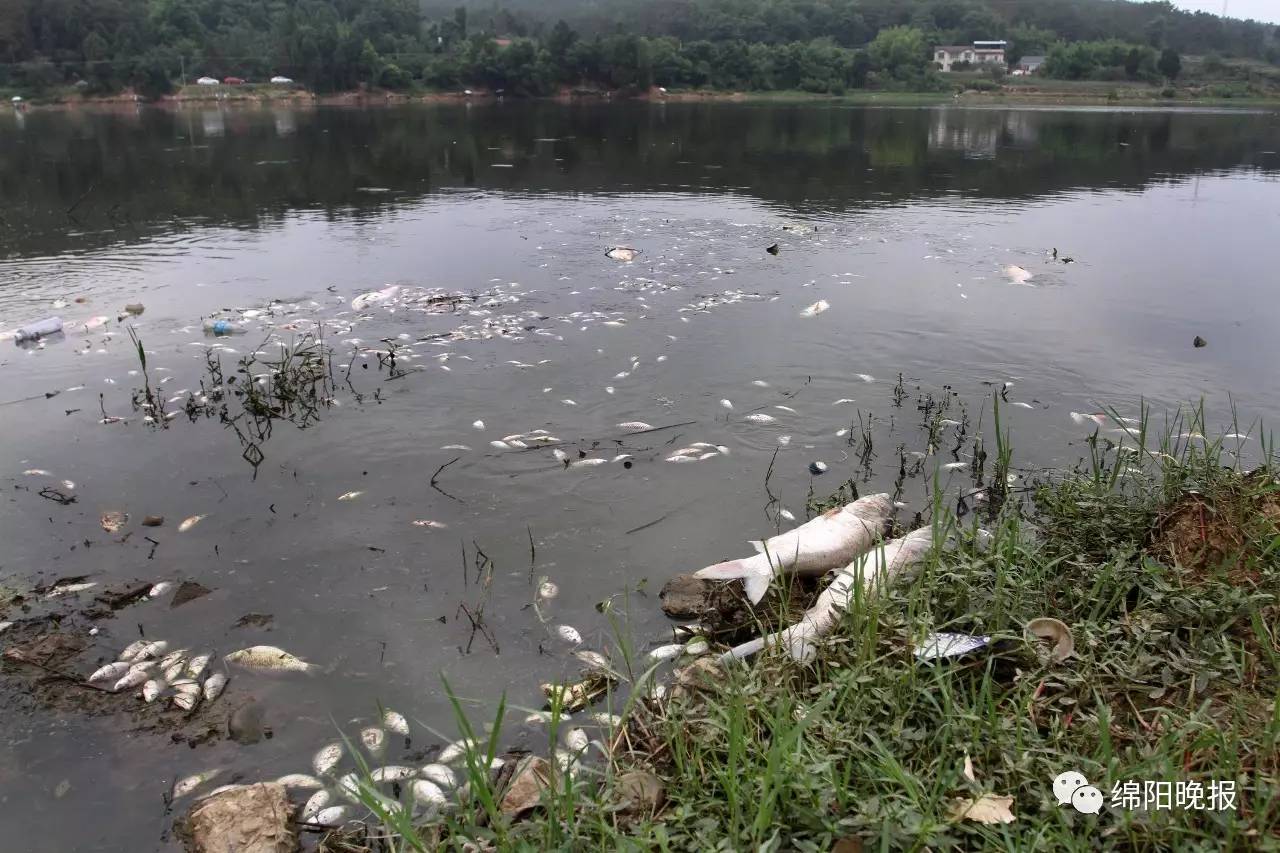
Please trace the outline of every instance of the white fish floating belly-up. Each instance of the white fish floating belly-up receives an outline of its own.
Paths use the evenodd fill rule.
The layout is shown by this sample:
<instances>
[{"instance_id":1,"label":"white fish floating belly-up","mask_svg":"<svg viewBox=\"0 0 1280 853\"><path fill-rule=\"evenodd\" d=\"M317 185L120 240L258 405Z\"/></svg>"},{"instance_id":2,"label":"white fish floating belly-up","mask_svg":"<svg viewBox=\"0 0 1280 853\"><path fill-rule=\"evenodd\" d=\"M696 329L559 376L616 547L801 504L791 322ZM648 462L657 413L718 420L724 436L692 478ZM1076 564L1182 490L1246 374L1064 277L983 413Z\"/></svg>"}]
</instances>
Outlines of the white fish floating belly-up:
<instances>
[{"instance_id":1,"label":"white fish floating belly-up","mask_svg":"<svg viewBox=\"0 0 1280 853\"><path fill-rule=\"evenodd\" d=\"M808 575L822 574L845 565L870 549L880 537L893 510L889 494L882 493L864 497L844 507L830 510L804 524L762 542L753 542L759 553L747 558L720 563L698 570L694 577L717 580L742 579L748 599L754 604L760 601L775 575L794 574Z\"/></svg>"},{"instance_id":2,"label":"white fish floating belly-up","mask_svg":"<svg viewBox=\"0 0 1280 853\"><path fill-rule=\"evenodd\" d=\"M804 662L812 658L816 650L815 641L830 633L839 622L850 603L858 594L854 588L861 583L863 596L874 595L904 569L923 560L933 546L932 529L926 526L859 557L839 572L799 622L780 632L739 645L723 655L722 661L745 658L768 646L777 646L783 649L795 660Z\"/></svg>"},{"instance_id":3,"label":"white fish floating belly-up","mask_svg":"<svg viewBox=\"0 0 1280 853\"><path fill-rule=\"evenodd\" d=\"M1035 277L1031 272L1020 266L1014 265L1007 265L1003 271L1005 276L1012 282L1016 284L1026 284Z\"/></svg>"}]
</instances>

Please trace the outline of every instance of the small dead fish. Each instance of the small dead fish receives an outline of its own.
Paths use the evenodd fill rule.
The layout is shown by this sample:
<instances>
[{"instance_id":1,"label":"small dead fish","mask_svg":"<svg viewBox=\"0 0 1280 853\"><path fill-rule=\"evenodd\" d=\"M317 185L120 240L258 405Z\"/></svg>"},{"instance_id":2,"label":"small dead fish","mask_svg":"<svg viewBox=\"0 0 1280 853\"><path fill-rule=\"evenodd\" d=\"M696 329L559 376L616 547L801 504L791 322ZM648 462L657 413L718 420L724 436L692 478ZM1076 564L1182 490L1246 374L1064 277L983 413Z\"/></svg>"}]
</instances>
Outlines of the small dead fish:
<instances>
[{"instance_id":1,"label":"small dead fish","mask_svg":"<svg viewBox=\"0 0 1280 853\"><path fill-rule=\"evenodd\" d=\"M799 414L798 411L793 408L783 405L775 405L774 408L778 410L784 411L793 414Z\"/></svg>"},{"instance_id":2,"label":"small dead fish","mask_svg":"<svg viewBox=\"0 0 1280 853\"><path fill-rule=\"evenodd\" d=\"M608 660L599 652L588 650L582 650L574 653L576 658L584 664L587 671L596 672L612 672L612 667Z\"/></svg>"},{"instance_id":3,"label":"small dead fish","mask_svg":"<svg viewBox=\"0 0 1280 853\"><path fill-rule=\"evenodd\" d=\"M163 679L150 679L144 683L142 693L143 698L146 703L150 703L160 696L168 686L167 682Z\"/></svg>"},{"instance_id":4,"label":"small dead fish","mask_svg":"<svg viewBox=\"0 0 1280 853\"><path fill-rule=\"evenodd\" d=\"M481 430L485 429L485 424L483 420L475 420L472 425L474 429Z\"/></svg>"},{"instance_id":5,"label":"small dead fish","mask_svg":"<svg viewBox=\"0 0 1280 853\"><path fill-rule=\"evenodd\" d=\"M323 810L329 806L332 800L333 796L332 792L327 790L320 790L311 796L303 806L300 815L301 822L310 822Z\"/></svg>"},{"instance_id":6,"label":"small dead fish","mask_svg":"<svg viewBox=\"0 0 1280 853\"><path fill-rule=\"evenodd\" d=\"M871 383L875 382L875 378L868 374L861 373L859 374L855 374L856 378L857 378L866 383Z\"/></svg>"},{"instance_id":7,"label":"small dead fish","mask_svg":"<svg viewBox=\"0 0 1280 853\"><path fill-rule=\"evenodd\" d=\"M1025 284L1035 277L1031 272L1017 265L1007 265L1003 271L1005 276L1012 282L1018 284Z\"/></svg>"},{"instance_id":8,"label":"small dead fish","mask_svg":"<svg viewBox=\"0 0 1280 853\"><path fill-rule=\"evenodd\" d=\"M342 758L344 751L343 745L338 741L325 746L314 755L312 761L313 768L318 775L324 775L330 772Z\"/></svg>"},{"instance_id":9,"label":"small dead fish","mask_svg":"<svg viewBox=\"0 0 1280 853\"><path fill-rule=\"evenodd\" d=\"M767 381L761 380L753 380L751 384L763 388L767 388L771 386Z\"/></svg>"},{"instance_id":10,"label":"small dead fish","mask_svg":"<svg viewBox=\"0 0 1280 853\"><path fill-rule=\"evenodd\" d=\"M951 471L964 469L968 467L968 463L962 462L951 462L953 463L948 463L941 466L941 470Z\"/></svg>"},{"instance_id":11,"label":"small dead fish","mask_svg":"<svg viewBox=\"0 0 1280 853\"><path fill-rule=\"evenodd\" d=\"M626 262L632 262L639 253L639 251L633 248L620 246L611 248L606 253L606 257L617 261Z\"/></svg>"},{"instance_id":12,"label":"small dead fish","mask_svg":"<svg viewBox=\"0 0 1280 853\"><path fill-rule=\"evenodd\" d=\"M433 529L444 529L448 526L444 523L432 520L414 520L411 525L418 527L423 527Z\"/></svg>"},{"instance_id":13,"label":"small dead fish","mask_svg":"<svg viewBox=\"0 0 1280 853\"><path fill-rule=\"evenodd\" d=\"M719 455L719 453L715 451L711 451L700 455L697 457L699 461L705 460L713 457Z\"/></svg>"},{"instance_id":14,"label":"small dead fish","mask_svg":"<svg viewBox=\"0 0 1280 853\"><path fill-rule=\"evenodd\" d=\"M311 822L319 826L330 827L336 826L344 820L349 811L349 807L344 805L325 808L314 815Z\"/></svg>"},{"instance_id":15,"label":"small dead fish","mask_svg":"<svg viewBox=\"0 0 1280 853\"><path fill-rule=\"evenodd\" d=\"M457 778L453 771L448 767L442 764L436 763L431 763L421 768L419 772L422 777L444 788L453 788L457 786Z\"/></svg>"},{"instance_id":16,"label":"small dead fish","mask_svg":"<svg viewBox=\"0 0 1280 853\"><path fill-rule=\"evenodd\" d=\"M94 683L118 680L133 666L127 661L118 661L101 667L93 672L88 679L89 683Z\"/></svg>"},{"instance_id":17,"label":"small dead fish","mask_svg":"<svg viewBox=\"0 0 1280 853\"><path fill-rule=\"evenodd\" d=\"M157 658L165 652L168 648L168 641L155 641L144 644L138 654L138 658L143 660L148 659Z\"/></svg>"},{"instance_id":18,"label":"small dead fish","mask_svg":"<svg viewBox=\"0 0 1280 853\"><path fill-rule=\"evenodd\" d=\"M338 501L349 501L354 500L364 494L364 491L357 490L355 491L350 491L339 496Z\"/></svg>"},{"instance_id":19,"label":"small dead fish","mask_svg":"<svg viewBox=\"0 0 1280 853\"><path fill-rule=\"evenodd\" d=\"M581 644L583 640L582 636L573 626L561 625L556 628L557 636L564 641L574 645Z\"/></svg>"},{"instance_id":20,"label":"small dead fish","mask_svg":"<svg viewBox=\"0 0 1280 853\"><path fill-rule=\"evenodd\" d=\"M548 580L541 583L538 588L537 594L540 599L547 600L553 599L559 594L559 587L553 582Z\"/></svg>"},{"instance_id":21,"label":"small dead fish","mask_svg":"<svg viewBox=\"0 0 1280 853\"><path fill-rule=\"evenodd\" d=\"M793 513L787 509L783 509L779 510L779 516L785 520L794 522L796 519Z\"/></svg>"},{"instance_id":22,"label":"small dead fish","mask_svg":"<svg viewBox=\"0 0 1280 853\"><path fill-rule=\"evenodd\" d=\"M832 403L832 405L839 405L853 403L856 401L851 398L840 398Z\"/></svg>"},{"instance_id":23,"label":"small dead fish","mask_svg":"<svg viewBox=\"0 0 1280 853\"><path fill-rule=\"evenodd\" d=\"M830 306L826 300L820 300L807 307L800 312L801 317L813 317L828 310Z\"/></svg>"},{"instance_id":24,"label":"small dead fish","mask_svg":"<svg viewBox=\"0 0 1280 853\"><path fill-rule=\"evenodd\" d=\"M1028 403L1019 401L1015 401L1011 405L1017 407L1031 410L1035 408L1033 405Z\"/></svg>"},{"instance_id":25,"label":"small dead fish","mask_svg":"<svg viewBox=\"0 0 1280 853\"><path fill-rule=\"evenodd\" d=\"M772 424L777 422L776 418L770 415L762 413L753 413L745 417L744 421L755 424L762 425Z\"/></svg>"},{"instance_id":26,"label":"small dead fish","mask_svg":"<svg viewBox=\"0 0 1280 853\"><path fill-rule=\"evenodd\" d=\"M666 458L664 461L672 463L681 463L696 462L697 458L691 455L677 454Z\"/></svg>"},{"instance_id":27,"label":"small dead fish","mask_svg":"<svg viewBox=\"0 0 1280 853\"><path fill-rule=\"evenodd\" d=\"M262 645L240 650L225 656L224 660L245 667L268 670L292 672L308 672L314 669L313 665L307 663L284 650L273 646Z\"/></svg>"},{"instance_id":28,"label":"small dead fish","mask_svg":"<svg viewBox=\"0 0 1280 853\"><path fill-rule=\"evenodd\" d=\"M187 532L193 528L205 518L208 516L202 514L200 515L193 515L183 520L178 527L178 532Z\"/></svg>"},{"instance_id":29,"label":"small dead fish","mask_svg":"<svg viewBox=\"0 0 1280 853\"><path fill-rule=\"evenodd\" d=\"M225 688L228 678L225 673L215 673L206 680L203 685L203 696L206 703L212 702L218 698Z\"/></svg>"},{"instance_id":30,"label":"small dead fish","mask_svg":"<svg viewBox=\"0 0 1280 853\"><path fill-rule=\"evenodd\" d=\"M580 728L574 728L567 730L564 736L564 742L566 747L570 750L576 753L580 753L584 751L589 747L590 741L586 733Z\"/></svg>"},{"instance_id":31,"label":"small dead fish","mask_svg":"<svg viewBox=\"0 0 1280 853\"><path fill-rule=\"evenodd\" d=\"M186 777L175 783L171 798L176 800L193 792L196 788L218 776L221 772L221 768L216 768Z\"/></svg>"},{"instance_id":32,"label":"small dead fish","mask_svg":"<svg viewBox=\"0 0 1280 853\"><path fill-rule=\"evenodd\" d=\"M589 457L572 462L569 467L573 468L594 467L600 465L607 464L608 460L600 458Z\"/></svg>"},{"instance_id":33,"label":"small dead fish","mask_svg":"<svg viewBox=\"0 0 1280 853\"><path fill-rule=\"evenodd\" d=\"M360 732L360 736L362 743L371 756L379 759L385 750L386 742L386 734L384 730L378 727L367 727Z\"/></svg>"},{"instance_id":34,"label":"small dead fish","mask_svg":"<svg viewBox=\"0 0 1280 853\"><path fill-rule=\"evenodd\" d=\"M186 662L185 658L179 658L177 661L168 667L163 669L163 674L166 681L172 682L179 679L183 676Z\"/></svg>"},{"instance_id":35,"label":"small dead fish","mask_svg":"<svg viewBox=\"0 0 1280 853\"><path fill-rule=\"evenodd\" d=\"M1085 424L1091 422L1095 423L1100 426L1105 426L1107 422L1107 418L1105 414L1099 413L1094 413L1088 414L1076 412L1071 412L1069 417L1077 424Z\"/></svg>"},{"instance_id":36,"label":"small dead fish","mask_svg":"<svg viewBox=\"0 0 1280 853\"><path fill-rule=\"evenodd\" d=\"M275 780L275 783L291 789L319 789L324 787L325 783L311 775L300 773L292 773L280 777Z\"/></svg>"},{"instance_id":37,"label":"small dead fish","mask_svg":"<svg viewBox=\"0 0 1280 853\"><path fill-rule=\"evenodd\" d=\"M120 653L120 661L133 661L138 657L144 647L148 646L151 641L143 639L134 641L130 644Z\"/></svg>"},{"instance_id":38,"label":"small dead fish","mask_svg":"<svg viewBox=\"0 0 1280 853\"><path fill-rule=\"evenodd\" d=\"M655 648L648 653L648 657L654 661L663 661L675 659L683 653L684 647L682 644L668 644Z\"/></svg>"},{"instance_id":39,"label":"small dead fish","mask_svg":"<svg viewBox=\"0 0 1280 853\"><path fill-rule=\"evenodd\" d=\"M172 686L175 692L173 699L173 704L183 710L192 711L202 696L201 686L193 680L174 682Z\"/></svg>"},{"instance_id":40,"label":"small dead fish","mask_svg":"<svg viewBox=\"0 0 1280 853\"><path fill-rule=\"evenodd\" d=\"M147 598L155 598L163 595L173 588L174 584L172 582L162 581L152 586L147 594Z\"/></svg>"},{"instance_id":41,"label":"small dead fish","mask_svg":"<svg viewBox=\"0 0 1280 853\"><path fill-rule=\"evenodd\" d=\"M721 406L727 410L733 410L733 405L731 401L727 399L722 399L719 401Z\"/></svg>"},{"instance_id":42,"label":"small dead fish","mask_svg":"<svg viewBox=\"0 0 1280 853\"><path fill-rule=\"evenodd\" d=\"M618 715L601 712L597 712L590 715L590 719L597 725L608 728L616 728L622 724L623 718Z\"/></svg>"},{"instance_id":43,"label":"small dead fish","mask_svg":"<svg viewBox=\"0 0 1280 853\"><path fill-rule=\"evenodd\" d=\"M577 406L577 404L574 400L566 398L561 400L561 403L568 406Z\"/></svg>"},{"instance_id":44,"label":"small dead fish","mask_svg":"<svg viewBox=\"0 0 1280 853\"><path fill-rule=\"evenodd\" d=\"M494 440L489 442L490 445L495 448L501 450L508 450L512 449L509 444L500 440Z\"/></svg>"},{"instance_id":45,"label":"small dead fish","mask_svg":"<svg viewBox=\"0 0 1280 853\"><path fill-rule=\"evenodd\" d=\"M384 712L383 721L383 726L389 731L407 737L410 733L410 728L407 719L401 714L392 710L388 710Z\"/></svg>"},{"instance_id":46,"label":"small dead fish","mask_svg":"<svg viewBox=\"0 0 1280 853\"><path fill-rule=\"evenodd\" d=\"M370 776L371 780L378 783L399 781L413 777L417 774L416 769L412 767L393 765L376 768L372 770Z\"/></svg>"},{"instance_id":47,"label":"small dead fish","mask_svg":"<svg viewBox=\"0 0 1280 853\"><path fill-rule=\"evenodd\" d=\"M22 473L26 476L35 476L52 477L52 472L42 469L27 469Z\"/></svg>"},{"instance_id":48,"label":"small dead fish","mask_svg":"<svg viewBox=\"0 0 1280 853\"><path fill-rule=\"evenodd\" d=\"M136 667L132 668L121 678L115 683L112 689L116 692L133 688L142 684L149 680L148 668L140 668Z\"/></svg>"},{"instance_id":49,"label":"small dead fish","mask_svg":"<svg viewBox=\"0 0 1280 853\"><path fill-rule=\"evenodd\" d=\"M447 799L439 786L432 781L424 779L414 780L410 787L415 803L426 804L433 809L441 807L447 803Z\"/></svg>"},{"instance_id":50,"label":"small dead fish","mask_svg":"<svg viewBox=\"0 0 1280 853\"><path fill-rule=\"evenodd\" d=\"M777 439L778 444L783 447L788 446L791 442L793 436L787 435L780 435Z\"/></svg>"},{"instance_id":51,"label":"small dead fish","mask_svg":"<svg viewBox=\"0 0 1280 853\"><path fill-rule=\"evenodd\" d=\"M195 656L187 663L186 670L187 674L193 678L199 678L203 673L211 659L211 654L207 653Z\"/></svg>"},{"instance_id":52,"label":"small dead fish","mask_svg":"<svg viewBox=\"0 0 1280 853\"><path fill-rule=\"evenodd\" d=\"M469 747L474 749L476 745L465 739L460 739L449 744L444 747L436 758L436 762L447 765L453 763L466 755Z\"/></svg>"},{"instance_id":53,"label":"small dead fish","mask_svg":"<svg viewBox=\"0 0 1280 853\"><path fill-rule=\"evenodd\" d=\"M448 445L442 446L441 450L470 451L472 447L462 444L452 444Z\"/></svg>"},{"instance_id":54,"label":"small dead fish","mask_svg":"<svg viewBox=\"0 0 1280 853\"><path fill-rule=\"evenodd\" d=\"M55 586L44 598L53 598L82 592L97 586L97 582L86 582L84 583L77 583Z\"/></svg>"},{"instance_id":55,"label":"small dead fish","mask_svg":"<svg viewBox=\"0 0 1280 853\"><path fill-rule=\"evenodd\" d=\"M623 453L617 455L610 460L613 463L624 462L633 458L634 458L631 454L627 454Z\"/></svg>"},{"instance_id":56,"label":"small dead fish","mask_svg":"<svg viewBox=\"0 0 1280 853\"><path fill-rule=\"evenodd\" d=\"M630 433L641 432L653 429L652 425L644 422L636 421L623 422L616 425L619 430Z\"/></svg>"},{"instance_id":57,"label":"small dead fish","mask_svg":"<svg viewBox=\"0 0 1280 853\"><path fill-rule=\"evenodd\" d=\"M552 451L555 458L559 461L564 462L569 458L566 452L558 448L557 448Z\"/></svg>"}]
</instances>

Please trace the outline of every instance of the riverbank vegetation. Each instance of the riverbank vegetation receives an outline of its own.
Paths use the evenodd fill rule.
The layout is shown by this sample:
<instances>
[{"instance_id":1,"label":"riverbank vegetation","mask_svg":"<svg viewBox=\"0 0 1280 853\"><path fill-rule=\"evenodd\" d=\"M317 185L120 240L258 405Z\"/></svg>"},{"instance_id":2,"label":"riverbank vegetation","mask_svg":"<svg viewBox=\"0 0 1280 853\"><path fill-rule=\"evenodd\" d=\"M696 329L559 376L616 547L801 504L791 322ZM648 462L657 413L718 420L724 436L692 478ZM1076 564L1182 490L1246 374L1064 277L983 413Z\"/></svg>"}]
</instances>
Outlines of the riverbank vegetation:
<instances>
[{"instance_id":1,"label":"riverbank vegetation","mask_svg":"<svg viewBox=\"0 0 1280 853\"><path fill-rule=\"evenodd\" d=\"M722 669L705 657L676 672L664 699L644 698L647 671L630 642L620 642L613 664L636 682L626 702L615 695L612 710L625 716L589 747L575 778L551 765L541 768L541 797L521 794L518 811L486 770L523 712L462 733L476 738L469 761L471 798L462 808L424 826L386 813L369 782L363 798L399 835L384 849L365 832L331 834L327 850L430 849L471 840L484 849L785 849L847 851L902 848L1077 849L1105 843L1133 849L1256 849L1280 832L1280 499L1273 449L1259 433L1207 441L1201 411L1176 416L1161 429L1110 418L1084 445L1084 457L1074 470L1017 475L1009 436L993 446L986 505L940 500L920 523L935 526L935 540L984 526L992 537L951 536L958 545L934 553L914 575L853 606L809 666L775 653ZM1052 782L1065 771L1077 771L1100 790L1106 806L1096 817L1057 803ZM983 636L990 642L972 654L921 661L913 652L935 630ZM1024 626L1045 616L1065 623L1071 645L1043 645ZM562 731L584 723L556 709L544 748L566 762ZM1201 792L1197 799L1173 801L1176 790Z\"/></svg>"},{"instance_id":2,"label":"riverbank vegetation","mask_svg":"<svg viewBox=\"0 0 1280 853\"><path fill-rule=\"evenodd\" d=\"M145 97L164 95L200 76L261 82L278 75L317 93L373 88L402 91L474 88L520 95L543 95L569 90L696 89L840 93L849 89L950 90L954 84L932 66L932 46L998 38L1009 40L1008 61L1046 53L1045 74L1066 79L1114 79L1172 83L1186 75L1182 56L1203 56L1201 75L1222 75L1234 59L1271 66L1280 61L1280 38L1274 25L1178 11L1168 2L1131 3L1114 0L907 0L814 0L676 0L661 3L621 0L600 4L508 2L496 6L420 7L412 0L195 0L121 0L115 3L17 0L0 6L0 88L33 97L57 91L101 96L128 87Z\"/></svg>"}]
</instances>

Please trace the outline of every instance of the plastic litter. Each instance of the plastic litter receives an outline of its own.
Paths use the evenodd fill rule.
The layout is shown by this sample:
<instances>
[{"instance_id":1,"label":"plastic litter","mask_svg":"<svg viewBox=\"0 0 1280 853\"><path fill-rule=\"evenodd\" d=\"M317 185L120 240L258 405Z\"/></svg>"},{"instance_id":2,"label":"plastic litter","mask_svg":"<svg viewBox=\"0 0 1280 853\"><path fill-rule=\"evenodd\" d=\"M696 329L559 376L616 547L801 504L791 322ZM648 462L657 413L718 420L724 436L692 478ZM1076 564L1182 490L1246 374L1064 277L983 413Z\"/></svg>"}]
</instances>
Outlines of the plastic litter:
<instances>
[{"instance_id":1,"label":"plastic litter","mask_svg":"<svg viewBox=\"0 0 1280 853\"><path fill-rule=\"evenodd\" d=\"M247 330L240 325L231 321L218 319L219 320L207 319L203 321L203 328L206 333L221 336L239 334L244 334Z\"/></svg>"},{"instance_id":2,"label":"plastic litter","mask_svg":"<svg viewBox=\"0 0 1280 853\"><path fill-rule=\"evenodd\" d=\"M16 330L15 338L17 342L33 340L63 332L63 322L60 317L54 316L23 326Z\"/></svg>"}]
</instances>

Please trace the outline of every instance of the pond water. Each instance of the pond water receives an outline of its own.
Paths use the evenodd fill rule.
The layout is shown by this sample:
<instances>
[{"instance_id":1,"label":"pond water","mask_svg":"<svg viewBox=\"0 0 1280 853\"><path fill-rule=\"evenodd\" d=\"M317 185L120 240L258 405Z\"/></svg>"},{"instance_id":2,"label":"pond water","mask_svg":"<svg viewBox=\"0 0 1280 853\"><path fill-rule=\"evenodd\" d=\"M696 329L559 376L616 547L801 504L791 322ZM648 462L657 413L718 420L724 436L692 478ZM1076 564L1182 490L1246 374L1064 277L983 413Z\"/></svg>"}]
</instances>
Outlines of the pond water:
<instances>
[{"instance_id":1,"label":"pond water","mask_svg":"<svg viewBox=\"0 0 1280 853\"><path fill-rule=\"evenodd\" d=\"M28 850L171 850L172 781L217 766L227 782L307 770L314 750L390 706L412 719L417 747L457 736L441 674L482 720L501 696L522 709L541 705L539 686L578 668L552 626L574 625L593 649L611 644L606 598L639 647L671 635L656 592L670 575L747 553L753 540L852 478L861 492L898 490L903 522L925 509L938 466L972 460L979 435L992 453L992 395L1007 386L1000 412L1019 470L1075 465L1094 426L1070 415L1204 400L1211 427L1250 426L1277 413L1280 303L1272 297L1280 258L1280 122L1276 113L653 104L583 106L498 104L472 107L136 110L0 114L0 331L56 313L69 329L39 346L0 345L0 433L3 443L0 584L5 596L83 574L100 588L0 612L0 620L34 619L54 607L88 607L98 590L151 580L197 581L212 592L175 609L164 600L136 602L103 619L69 668L83 676L142 634L218 654L269 642L318 665L312 676L271 676L235 668L222 704L261 703L274 736L247 746L225 738L175 745L169 729L134 725L127 693L113 715L45 705L25 693L11 663L0 676L0 828ZM210 361L232 377L241 358L278 359L280 344L320 333L331 352L319 391L273 417L252 418L230 384L218 401ZM176 418L148 423L131 401L149 383ZM246 335L206 337L200 321L211 314L245 323ZM728 450L687 465L664 460L695 441ZM517 723L503 745L536 748L546 735ZM973 487L970 470L938 471L949 493ZM607 461L565 468L535 430L571 455ZM529 605L544 575L561 591L539 611ZM354 297L395 285L401 290L353 310ZM130 514L115 534L99 525L108 510ZM631 436L618 424L635 421L667 429ZM272 615L268 626L235 627L249 613ZM640 251L630 263L605 256L616 245ZM519 433L529 448L490 445ZM147 352L144 378L129 327ZM478 633L460 604L483 617Z\"/></svg>"}]
</instances>

